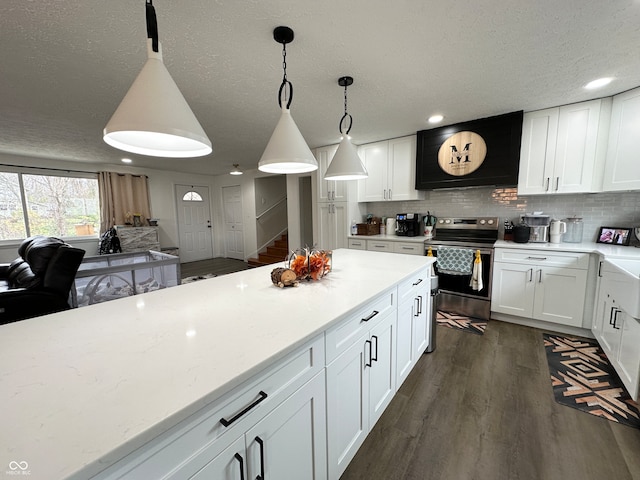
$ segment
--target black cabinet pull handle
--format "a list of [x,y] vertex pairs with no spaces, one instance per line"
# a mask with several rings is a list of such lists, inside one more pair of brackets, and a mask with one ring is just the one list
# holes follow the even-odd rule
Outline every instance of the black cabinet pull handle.
[[617,327],[617,317],[618,313],[622,310],[616,309],[613,319],[613,328],[616,329],[620,329],[620,327]]
[[377,315],[379,312],[374,310],[372,314],[365,318],[360,319],[365,322],[367,322]]
[[414,312],[413,316],[417,318],[420,314],[419,307],[419,301],[418,297],[415,297],[414,300]]
[[416,286],[420,284],[421,282],[422,284],[423,279],[418,279],[418,281],[414,283],[413,282],[413,286]]
[[267,398],[268,394],[261,390],[259,393],[260,398],[259,398],[251,404],[249,405],[229,420],[228,420],[223,417],[220,419],[220,423],[225,427],[227,427],[236,421],[260,403]]
[[366,340],[365,343],[366,346],[368,343],[369,355],[369,362],[366,361],[366,351],[365,354],[365,367],[372,367],[372,343],[370,340]]
[[256,480],[263,480],[265,479],[264,468],[264,442],[259,436],[255,436],[255,441],[259,444],[260,458],[260,475],[256,476]]
[[612,325],[614,325],[614,311],[618,310],[615,308],[617,307],[611,307],[610,314],[609,324]]
[[240,474],[240,480],[245,480],[244,471],[244,462],[243,458],[239,453],[235,453],[234,458],[239,462]]
[[419,301],[418,308],[418,313],[421,314],[422,314],[423,301],[423,297],[421,295],[419,296],[418,297]]
[[378,361],[378,337],[374,335],[371,336],[375,339],[375,357],[371,356],[371,361]]
[[596,276],[601,277],[602,277],[601,271],[603,262],[601,261],[599,262],[598,271],[598,275]]

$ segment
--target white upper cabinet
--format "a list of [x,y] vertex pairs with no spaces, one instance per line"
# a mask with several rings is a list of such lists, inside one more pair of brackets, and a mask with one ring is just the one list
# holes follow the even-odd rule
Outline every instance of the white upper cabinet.
[[344,201],[348,200],[349,187],[355,185],[355,181],[343,181],[325,180],[324,176],[333,157],[337,151],[338,145],[332,145],[330,146],[322,147],[315,149],[314,153],[318,164],[318,169],[316,172],[317,178],[318,196],[317,201],[323,203],[327,202]]
[[604,98],[591,101],[527,113],[524,114],[518,187],[518,193],[523,195],[596,192],[601,190],[603,166],[605,158],[611,105],[611,98]]
[[387,201],[392,200],[399,201],[424,199],[424,192],[415,189],[416,143],[416,135],[404,137],[363,145],[358,148],[359,154],[369,174],[368,179],[358,180],[358,202]]
[[637,153],[638,149],[636,144],[640,133],[640,87],[633,90],[614,96],[612,109],[608,148],[604,173],[603,191],[640,190],[640,166]]

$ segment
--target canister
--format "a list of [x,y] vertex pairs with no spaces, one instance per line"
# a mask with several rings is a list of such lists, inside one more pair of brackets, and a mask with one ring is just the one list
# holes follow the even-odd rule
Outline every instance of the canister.
[[562,241],[566,243],[581,243],[583,235],[583,219],[580,217],[570,217],[562,220],[566,223],[566,232],[563,234]]

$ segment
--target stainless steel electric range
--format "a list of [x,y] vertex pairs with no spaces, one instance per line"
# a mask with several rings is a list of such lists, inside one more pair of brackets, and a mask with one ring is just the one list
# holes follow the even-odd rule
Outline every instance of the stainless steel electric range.
[[494,244],[498,237],[499,218],[495,217],[479,217],[475,218],[439,218],[434,231],[434,238],[425,242],[428,250],[430,246],[435,257],[439,247],[453,247],[466,248],[481,252],[483,288],[478,291],[472,289],[470,285],[470,275],[456,275],[439,272],[436,263],[434,267],[439,281],[438,309],[488,320],[490,315],[492,268]]

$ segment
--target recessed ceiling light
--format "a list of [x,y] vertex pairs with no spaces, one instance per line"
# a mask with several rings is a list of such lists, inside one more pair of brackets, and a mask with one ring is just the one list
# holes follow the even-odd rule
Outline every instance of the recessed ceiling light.
[[124,163],[125,163],[129,164],[132,163],[132,160],[128,158],[123,158],[120,160]]
[[434,115],[430,117],[429,116],[428,122],[433,124],[434,123],[438,123],[442,121],[444,117],[441,115]]
[[583,87],[587,89],[591,90],[603,87],[609,84],[613,79],[608,77],[604,77],[606,78],[600,78],[592,81],[588,83]]

